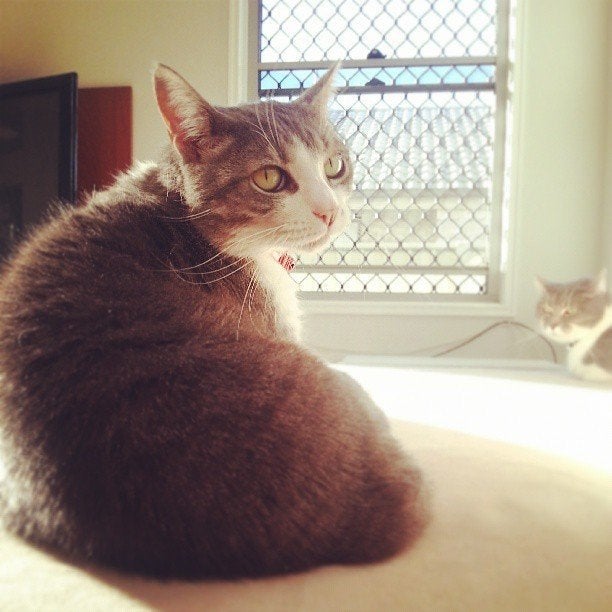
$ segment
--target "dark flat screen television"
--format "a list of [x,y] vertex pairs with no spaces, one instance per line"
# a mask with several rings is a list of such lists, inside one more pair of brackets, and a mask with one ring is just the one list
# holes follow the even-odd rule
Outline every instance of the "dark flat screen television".
[[39,221],[53,201],[61,200],[71,202],[75,201],[77,185],[77,73],[67,73],[58,75],[10,83],[0,84],[0,258],[5,257],[25,230]]

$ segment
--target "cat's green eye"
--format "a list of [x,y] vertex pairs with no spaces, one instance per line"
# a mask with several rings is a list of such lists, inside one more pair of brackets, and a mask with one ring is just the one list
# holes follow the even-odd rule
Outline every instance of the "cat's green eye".
[[258,188],[266,192],[277,192],[283,189],[286,183],[286,175],[284,171],[277,166],[271,165],[267,165],[257,170],[251,174],[251,179]]
[[341,156],[337,155],[327,159],[324,165],[324,169],[327,179],[334,179],[338,178],[344,174],[345,167],[343,159]]

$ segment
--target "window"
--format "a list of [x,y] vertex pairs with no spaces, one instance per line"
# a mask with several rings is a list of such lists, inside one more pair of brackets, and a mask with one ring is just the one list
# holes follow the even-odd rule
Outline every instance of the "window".
[[303,293],[320,299],[356,296],[366,300],[414,300],[435,298],[450,301],[492,301],[498,298],[502,235],[503,154],[504,149],[507,0],[320,0],[262,0],[257,3],[257,96],[289,100],[316,81],[334,60],[343,60],[337,83],[341,89],[330,109],[331,119],[355,156],[355,190],[350,201],[353,221],[347,231],[319,256],[300,256],[293,275]]

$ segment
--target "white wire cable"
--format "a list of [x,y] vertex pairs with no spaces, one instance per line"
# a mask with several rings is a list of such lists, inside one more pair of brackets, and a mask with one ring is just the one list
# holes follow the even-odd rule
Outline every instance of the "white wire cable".
[[[527,325],[519,322],[508,320],[502,320],[494,323],[462,340],[450,343],[449,342],[422,348],[394,356],[404,357],[417,356],[437,358],[451,353],[470,344],[494,329],[501,326],[514,326],[531,332],[536,338],[540,338],[550,349],[552,360],[555,364],[559,363],[555,348],[551,342],[543,335]],[[321,352],[339,352],[342,350],[337,347],[324,347],[317,344],[312,347]],[[361,353],[369,355],[378,355],[381,353]]]

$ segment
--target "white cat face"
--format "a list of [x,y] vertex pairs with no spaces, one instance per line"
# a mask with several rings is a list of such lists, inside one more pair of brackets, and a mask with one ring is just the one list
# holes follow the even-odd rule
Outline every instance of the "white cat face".
[[541,325],[543,333],[551,339],[562,344],[570,344],[577,341],[581,338],[588,332],[589,328],[577,325],[569,321],[563,321],[568,316],[561,313],[552,316],[552,320]]
[[249,224],[238,228],[228,242],[227,251],[238,257],[258,254],[262,249],[288,250],[295,253],[317,251],[328,245],[349,223],[350,215],[347,202],[350,191],[350,183],[346,181],[350,163],[345,152],[338,149],[310,148],[298,139],[293,139],[290,145],[285,145],[286,161],[276,160],[277,164],[265,165],[251,175],[250,184],[257,196],[271,199],[272,207],[259,217],[253,218]]
[[598,323],[606,310],[607,298],[604,270],[597,279],[582,279],[564,284],[550,283],[536,278],[536,286],[541,290],[542,294],[536,308],[536,314],[543,333],[553,340],[563,344],[570,344],[579,340],[587,334],[591,328]]

